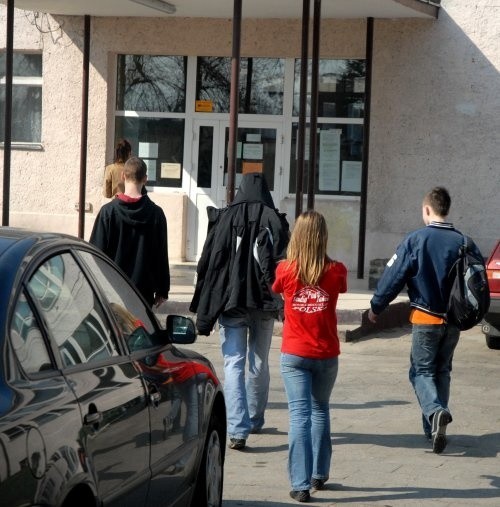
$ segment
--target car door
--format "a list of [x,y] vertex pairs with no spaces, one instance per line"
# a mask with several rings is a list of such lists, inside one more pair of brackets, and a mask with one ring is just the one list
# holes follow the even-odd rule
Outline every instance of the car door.
[[196,458],[199,442],[199,392],[195,372],[190,360],[172,345],[167,343],[160,344],[154,339],[158,329],[158,325],[152,312],[117,270],[102,258],[91,253],[79,252],[105,296],[114,314],[123,339],[127,343],[131,356],[141,370],[150,401],[151,443],[151,466],[152,474],[148,505],[173,505],[182,501],[182,497],[189,494],[188,484],[192,484],[196,466]]
[[8,388],[0,393],[0,505],[15,507],[29,505],[60,505],[71,487],[88,478],[79,460],[78,428],[81,418],[75,396],[53,361],[42,328],[27,294],[23,289],[17,294],[13,294],[11,318],[8,328],[8,338],[2,351],[3,374]]
[[63,252],[46,259],[28,281],[28,290],[46,326],[56,361],[74,392],[80,406],[81,414],[80,439],[83,452],[83,459],[94,475],[99,496],[105,506],[114,505],[137,507],[145,504],[150,479],[149,460],[150,447],[149,436],[149,415],[147,398],[140,372],[122,349],[114,336],[111,322],[96,293],[81,267],[70,252]]

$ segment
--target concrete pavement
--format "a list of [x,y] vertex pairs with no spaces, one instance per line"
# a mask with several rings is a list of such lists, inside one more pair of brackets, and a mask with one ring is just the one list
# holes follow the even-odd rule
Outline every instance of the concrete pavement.
[[[430,445],[422,435],[420,413],[408,376],[408,359],[411,341],[410,328],[406,325],[392,330],[372,330],[341,344],[339,375],[331,399],[333,455],[330,478],[326,490],[313,492],[309,505],[328,506],[348,505],[357,507],[380,506],[391,507],[500,506],[500,351],[488,350],[479,327],[463,333],[455,355],[451,392],[450,407],[454,420],[448,427],[448,446],[442,455],[433,454]],[[300,505],[287,496],[290,488],[286,471],[288,418],[287,404],[279,369],[281,337],[276,333],[270,353],[271,381],[265,428],[261,434],[250,436],[245,451],[227,450],[224,481],[223,507],[281,507],[287,505]],[[192,283],[177,283],[191,278],[192,268],[188,268],[189,275],[172,278],[174,283],[170,299],[159,311],[172,313],[192,298]],[[208,337],[201,336],[189,347],[207,356],[213,363],[223,382],[223,373],[218,332]],[[355,285],[358,281],[354,281],[348,294],[339,300],[339,312],[366,311],[371,292]],[[356,330],[359,321],[340,325]],[[406,304],[403,295],[399,303]]]

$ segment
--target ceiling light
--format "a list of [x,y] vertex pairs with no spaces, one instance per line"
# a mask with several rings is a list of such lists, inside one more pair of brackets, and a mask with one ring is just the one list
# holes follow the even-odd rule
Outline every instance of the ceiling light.
[[176,7],[174,4],[161,0],[129,0],[135,3],[140,4],[153,9],[170,14],[174,14],[176,11]]

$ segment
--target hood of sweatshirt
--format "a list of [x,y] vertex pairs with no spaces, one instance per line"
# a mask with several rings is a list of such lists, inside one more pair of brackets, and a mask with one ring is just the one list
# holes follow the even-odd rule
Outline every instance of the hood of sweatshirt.
[[231,205],[235,205],[243,203],[261,203],[275,210],[275,206],[265,178],[262,173],[247,173],[242,176],[242,179],[240,185],[233,201]]
[[148,225],[154,221],[155,211],[156,205],[151,201],[147,195],[143,195],[138,201],[132,202],[124,201],[118,198],[114,198],[114,206],[116,213],[120,215],[124,222],[128,223],[135,226]]

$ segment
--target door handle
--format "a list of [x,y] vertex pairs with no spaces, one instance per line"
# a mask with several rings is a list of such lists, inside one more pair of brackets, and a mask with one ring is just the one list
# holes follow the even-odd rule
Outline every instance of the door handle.
[[149,399],[151,404],[154,408],[158,408],[161,400],[161,394],[158,390],[156,386],[149,386]]
[[84,424],[89,425],[97,425],[101,422],[103,418],[102,413],[98,412],[94,412],[90,413],[87,413],[84,417]]

